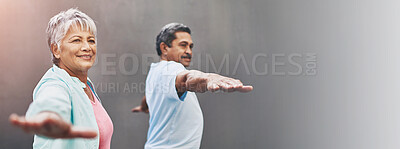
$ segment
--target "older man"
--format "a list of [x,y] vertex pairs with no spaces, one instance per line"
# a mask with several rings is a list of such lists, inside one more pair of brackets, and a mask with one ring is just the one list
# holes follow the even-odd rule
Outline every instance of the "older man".
[[146,81],[146,93],[141,106],[133,109],[134,112],[141,111],[150,113],[149,127],[147,139],[145,146],[146,149],[161,148],[200,148],[200,144],[203,130],[203,115],[198,101],[195,92],[200,92],[221,90],[230,92],[233,91],[248,92],[252,90],[252,86],[245,86],[238,80],[212,73],[205,73],[195,70],[188,70],[184,67],[188,67],[191,61],[193,44],[191,37],[191,31],[187,26],[177,23],[170,23],[163,27],[161,31],[158,35],[156,41],[157,52],[160,57],[160,62],[156,63],[152,63]]

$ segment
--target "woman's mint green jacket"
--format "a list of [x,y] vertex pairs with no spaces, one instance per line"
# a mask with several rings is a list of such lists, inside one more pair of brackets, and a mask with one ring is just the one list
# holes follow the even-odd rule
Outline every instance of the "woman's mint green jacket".
[[[94,129],[98,131],[98,127],[92,106],[88,97],[82,88],[86,86],[78,78],[70,76],[65,70],[61,69],[54,64],[53,67],[48,70],[36,86],[33,93],[33,101],[30,105],[26,115],[27,118],[31,117],[43,111],[51,111],[58,114],[66,121],[71,123],[75,126],[80,126]],[[93,139],[53,139],[36,135],[34,137],[33,149],[99,149],[99,136]],[[95,92],[92,84],[88,78],[88,84],[97,97],[99,100],[99,98]]]

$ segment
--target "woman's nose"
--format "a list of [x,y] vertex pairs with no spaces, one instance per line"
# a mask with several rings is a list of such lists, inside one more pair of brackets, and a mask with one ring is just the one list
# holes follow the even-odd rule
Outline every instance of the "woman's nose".
[[89,42],[83,42],[83,44],[81,48],[81,50],[86,51],[90,51],[91,49],[88,43]]

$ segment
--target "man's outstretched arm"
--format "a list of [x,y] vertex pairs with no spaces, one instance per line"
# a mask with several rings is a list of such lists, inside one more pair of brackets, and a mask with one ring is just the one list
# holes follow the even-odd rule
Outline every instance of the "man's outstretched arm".
[[194,70],[185,70],[177,75],[175,84],[178,94],[186,91],[199,92],[201,93],[206,91],[210,91],[214,92],[215,91],[220,90],[228,92],[238,91],[241,92],[248,92],[253,90],[253,86],[244,86],[242,82],[239,80],[223,76],[213,73],[205,73],[200,71]]
[[[185,70],[177,75],[175,83],[176,88],[179,96],[186,91],[199,92],[211,91],[213,92],[219,90],[230,92],[236,91],[243,92],[248,92],[253,90],[253,86],[244,86],[240,80],[235,79],[223,76],[213,73],[204,73],[200,71],[194,70]],[[142,100],[141,105],[136,107],[132,109],[132,112],[142,112],[149,113],[148,108],[145,95]]]

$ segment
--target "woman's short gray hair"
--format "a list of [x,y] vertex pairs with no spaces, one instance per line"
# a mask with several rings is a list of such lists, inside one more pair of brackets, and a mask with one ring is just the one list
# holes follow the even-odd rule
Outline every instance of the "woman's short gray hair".
[[71,8],[66,11],[63,11],[51,18],[48,24],[46,31],[47,35],[47,39],[50,50],[52,54],[52,60],[54,64],[58,65],[59,61],[59,59],[55,58],[54,54],[53,54],[51,49],[53,44],[57,45],[58,48],[60,48],[60,43],[61,41],[65,36],[69,29],[72,25],[79,26],[80,26],[82,31],[88,31],[95,36],[95,40],[97,40],[97,31],[96,26],[94,22],[89,16],[75,8]]

